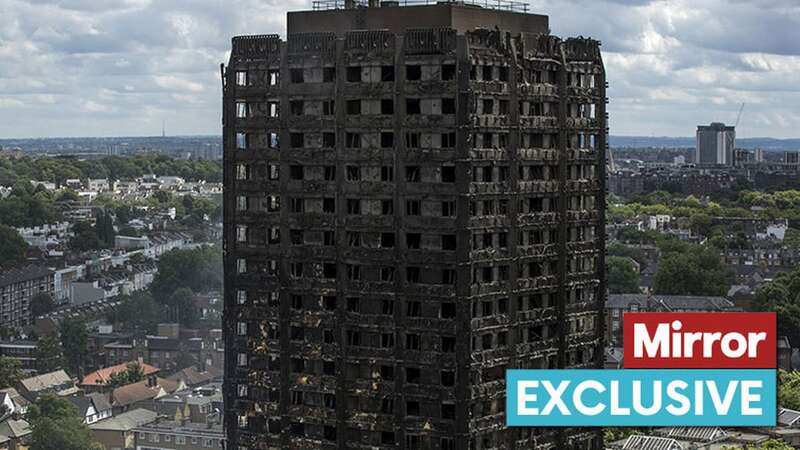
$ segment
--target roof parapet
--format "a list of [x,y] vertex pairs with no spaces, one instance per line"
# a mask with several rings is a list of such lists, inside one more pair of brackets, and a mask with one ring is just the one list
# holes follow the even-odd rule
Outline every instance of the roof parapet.
[[459,0],[457,1],[449,0],[342,0],[314,0],[312,4],[314,10],[348,9],[369,8],[379,8],[430,5],[446,3],[450,3],[467,6],[471,6],[490,9],[526,13],[528,12],[528,4],[523,2],[508,0]]

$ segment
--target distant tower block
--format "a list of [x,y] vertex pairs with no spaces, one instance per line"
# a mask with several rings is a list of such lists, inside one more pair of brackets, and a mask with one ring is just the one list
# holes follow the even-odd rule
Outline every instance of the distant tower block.
[[723,165],[730,166],[734,165],[735,131],[735,127],[726,125],[722,123],[712,123],[708,126],[697,126],[696,139],[695,164],[700,165]]

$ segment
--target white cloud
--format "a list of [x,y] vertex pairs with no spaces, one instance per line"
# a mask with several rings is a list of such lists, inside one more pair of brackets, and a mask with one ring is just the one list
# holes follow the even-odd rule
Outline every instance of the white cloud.
[[178,77],[166,75],[160,75],[154,77],[155,84],[167,90],[174,91],[185,91],[197,93],[202,92],[205,88],[202,84]]
[[83,104],[83,108],[86,112],[95,113],[107,113],[113,111],[113,110],[110,106],[106,105],[93,101],[89,100]]
[[17,99],[0,97],[0,108],[12,108],[23,107],[24,103],[21,101]]
[[[227,62],[231,36],[243,34],[285,34],[285,11],[310,8],[311,0],[0,0],[0,62],[0,136],[81,135],[131,135],[160,133],[161,121],[167,119],[172,134],[211,134],[220,132],[220,97],[219,62]],[[530,11],[549,15],[553,34],[590,36],[602,40],[609,86],[611,130],[614,134],[692,135],[697,124],[715,121],[734,121],[741,102],[747,103],[738,136],[796,136],[800,125],[800,86],[796,81],[800,68],[800,4],[795,0],[530,0]]]

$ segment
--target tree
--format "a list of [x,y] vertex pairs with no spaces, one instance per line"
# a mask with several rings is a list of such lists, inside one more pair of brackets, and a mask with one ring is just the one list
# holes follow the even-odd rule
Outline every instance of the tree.
[[109,312],[107,318],[114,324],[115,328],[119,327],[120,329],[137,332],[150,333],[155,331],[158,323],[162,322],[166,314],[164,306],[155,301],[150,293],[146,291],[139,291],[128,297],[123,298],[120,304],[116,309]]
[[133,227],[128,225],[123,225],[125,226],[120,227],[119,234],[121,236],[135,237],[139,237],[142,235],[141,231]]
[[141,366],[138,362],[134,361],[127,364],[126,369],[112,374],[108,384],[112,389],[141,381],[145,379],[145,373]]
[[12,267],[22,263],[25,259],[28,245],[15,229],[5,225],[0,225],[0,267]]
[[94,227],[89,222],[79,221],[74,224],[73,227],[74,236],[70,241],[70,247],[75,250],[82,251],[96,250],[102,248],[102,243],[97,234]]
[[775,311],[777,305],[788,303],[790,297],[790,293],[786,286],[780,282],[771,282],[760,286],[757,290],[751,306],[755,311]]
[[83,371],[83,365],[85,356],[88,352],[88,331],[85,322],[79,318],[68,318],[61,321],[60,328],[61,342],[68,367],[73,375],[82,375]]
[[690,216],[690,226],[692,231],[697,234],[701,236],[707,236],[710,231],[712,224],[712,220],[711,216],[705,213],[697,213]]
[[787,337],[793,345],[800,341],[800,267],[791,272],[779,274],[771,281],[762,285],[757,291],[749,309],[756,311],[776,312],[778,333]]
[[15,386],[18,381],[23,377],[20,361],[17,359],[4,356],[0,356],[0,389],[3,389]]
[[77,193],[71,189],[67,188],[61,190],[56,197],[56,201],[60,202],[69,201],[79,201],[79,197]]
[[182,369],[190,367],[197,367],[198,363],[197,359],[190,353],[186,352],[182,352],[177,356],[175,364],[177,369]]
[[654,290],[656,294],[671,295],[695,295],[724,296],[735,280],[735,274],[728,268],[722,265],[716,248],[712,246],[704,246],[683,244],[664,252],[654,279]]
[[786,230],[783,242],[786,246],[792,249],[796,250],[800,250],[800,229],[795,228],[791,227]]
[[644,251],[640,248],[634,245],[627,245],[617,242],[612,242],[606,246],[607,255],[612,256],[629,257],[636,261],[643,270],[647,265],[647,257]]
[[52,296],[46,293],[42,292],[34,295],[30,302],[30,313],[32,317],[39,317],[43,315],[47,314],[54,310],[56,306]]
[[151,291],[155,299],[162,303],[168,303],[168,299],[178,288],[185,287],[199,293],[211,290],[220,290],[222,286],[222,279],[221,254],[219,248],[212,246],[205,246],[197,249],[187,250],[173,250],[161,256],[158,265],[158,270],[151,286]]
[[36,362],[36,370],[40,373],[48,373],[60,369],[64,366],[64,358],[63,351],[60,341],[53,336],[45,336],[39,339],[35,352]]
[[606,260],[607,270],[606,274],[608,287],[609,291],[614,294],[627,293],[635,293],[639,292],[639,275],[634,265],[630,259],[624,257],[610,256]]
[[734,446],[736,447],[723,445],[720,450],[794,450],[794,447],[781,440],[777,439],[770,439],[757,446],[748,446],[744,447]]
[[120,225],[124,225],[128,223],[131,219],[132,213],[131,207],[128,205],[122,205],[115,208],[116,221]]
[[115,232],[113,224],[113,220],[110,215],[101,212],[97,217],[94,229],[98,239],[105,247],[113,247],[115,238]]
[[168,191],[164,190],[157,190],[153,195],[153,196],[157,202],[162,204],[167,203],[169,203],[172,198],[172,194]]
[[199,312],[194,301],[195,296],[191,289],[185,287],[176,289],[168,299],[166,304],[169,312],[169,319],[191,328],[195,326],[199,316]]
[[102,450],[104,446],[94,441],[93,436],[88,426],[83,423],[83,419],[76,408],[68,401],[53,394],[47,394],[37,399],[36,403],[30,407],[28,414],[28,420],[31,426],[31,441],[30,450]]
[[603,439],[606,444],[628,438],[629,436],[642,434],[642,430],[635,428],[618,428],[615,427],[611,428],[603,428]]

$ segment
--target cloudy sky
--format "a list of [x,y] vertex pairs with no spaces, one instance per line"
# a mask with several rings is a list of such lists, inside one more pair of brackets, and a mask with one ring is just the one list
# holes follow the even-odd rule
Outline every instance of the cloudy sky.
[[[165,120],[168,134],[220,134],[220,95],[219,63],[226,60],[231,36],[241,34],[283,33],[286,10],[309,8],[312,0],[0,0],[0,138],[20,137],[158,135]],[[746,103],[737,134],[742,137],[800,137],[800,0],[530,0],[532,11],[549,15],[554,34],[591,36],[602,41],[608,78],[612,135],[691,136],[697,124],[715,121],[734,122],[741,103]]]

